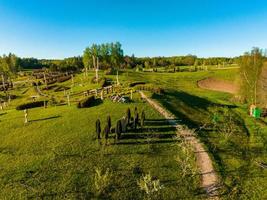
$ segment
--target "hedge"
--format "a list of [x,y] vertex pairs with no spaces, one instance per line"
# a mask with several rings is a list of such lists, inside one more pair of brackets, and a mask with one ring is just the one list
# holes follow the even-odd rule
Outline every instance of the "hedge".
[[153,85],[151,84],[147,84],[149,85],[142,85],[136,86],[136,89],[139,90],[143,90],[152,92],[158,94],[162,94],[164,93],[164,89]]
[[36,101],[34,102],[30,102],[22,104],[16,107],[16,110],[21,110],[33,108],[39,107],[43,107],[44,106],[44,102],[47,103],[47,101]]
[[95,96],[89,96],[91,97],[87,97],[87,98],[82,100],[78,102],[77,107],[80,108],[84,108],[93,106],[96,102]]
[[137,85],[143,85],[147,83],[140,81],[136,81],[138,82],[133,82],[129,84],[129,87],[133,87]]
[[71,76],[64,76],[57,78],[57,82],[62,83],[60,82],[64,82],[71,79]]

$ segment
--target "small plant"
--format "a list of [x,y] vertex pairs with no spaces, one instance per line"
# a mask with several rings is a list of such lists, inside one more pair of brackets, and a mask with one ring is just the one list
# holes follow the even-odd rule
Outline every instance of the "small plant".
[[152,179],[151,174],[150,176],[150,172],[149,174],[143,175],[137,182],[138,185],[141,190],[144,191],[147,196],[148,199],[152,199],[154,197],[158,197],[160,192],[163,188],[163,185],[160,184],[160,180],[158,179]]
[[109,169],[108,169],[104,172],[102,169],[98,168],[95,169],[94,183],[96,194],[98,197],[105,194],[106,193],[108,189],[111,184],[112,173],[111,173]]
[[78,102],[77,107],[80,108],[84,108],[93,106],[96,102],[95,96],[91,96]]
[[96,131],[97,139],[101,139],[101,124],[99,119],[97,119],[96,122]]

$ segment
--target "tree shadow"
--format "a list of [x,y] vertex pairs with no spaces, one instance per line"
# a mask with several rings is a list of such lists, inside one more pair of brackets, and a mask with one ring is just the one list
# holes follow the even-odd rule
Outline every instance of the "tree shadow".
[[[208,111],[208,108],[212,106],[219,107],[231,108],[235,108],[237,107],[236,105],[232,105],[222,104],[216,103],[204,98],[187,93],[183,91],[169,90],[168,90],[163,94],[165,95],[154,94],[153,93],[152,98],[157,100],[159,102],[167,109],[171,111],[177,118],[181,120],[182,124],[184,124],[190,128],[197,128],[202,125],[202,121],[197,121],[193,119],[190,117],[192,110],[189,110],[189,109],[193,109],[195,113],[196,112],[203,112]],[[187,115],[186,111],[182,112],[178,109],[179,107],[188,108],[188,112],[188,114]]]
[[145,125],[148,126],[159,126],[170,125],[170,121],[181,121],[177,119],[146,119],[145,121]]
[[32,122],[43,121],[53,119],[59,118],[62,116],[51,116],[53,117],[49,117],[40,119],[31,120],[28,122]]
[[152,133],[139,133],[137,134],[123,134],[120,139],[120,140],[133,139],[149,139],[147,138],[152,139],[170,139],[177,135],[174,133],[168,134]]
[[0,116],[6,115],[7,113],[5,111],[4,113],[0,113]]
[[116,143],[114,144],[119,145],[139,145],[154,144],[162,144],[171,143],[175,143],[176,141],[172,139],[170,141],[170,139],[168,140],[155,140],[149,141],[145,140],[139,141],[131,141],[127,142],[121,141],[120,140]]

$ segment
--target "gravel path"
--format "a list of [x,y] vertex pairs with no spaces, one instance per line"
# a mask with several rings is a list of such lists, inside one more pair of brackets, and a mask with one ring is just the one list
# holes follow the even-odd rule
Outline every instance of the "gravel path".
[[218,199],[217,195],[217,191],[219,183],[218,178],[212,164],[212,160],[210,159],[209,155],[205,149],[204,148],[202,144],[195,136],[191,134],[191,132],[186,133],[179,131],[182,129],[182,125],[178,124],[175,116],[168,111],[155,101],[147,97],[144,93],[140,91],[141,97],[144,99],[153,107],[172,124],[176,127],[177,131],[187,140],[188,140],[193,147],[196,155],[197,163],[201,176],[201,187],[203,187],[207,193],[209,197],[209,199]]

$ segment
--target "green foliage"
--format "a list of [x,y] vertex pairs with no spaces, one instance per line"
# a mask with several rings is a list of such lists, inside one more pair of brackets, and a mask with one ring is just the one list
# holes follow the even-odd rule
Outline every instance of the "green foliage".
[[123,51],[119,42],[115,42],[117,43],[108,43],[99,45],[95,44],[94,43],[91,47],[87,47],[84,51],[83,56],[83,60],[84,66],[89,68],[93,68],[95,65],[93,58],[93,57],[97,58],[98,57],[100,62],[98,67],[105,69],[110,67],[114,68],[112,67],[119,68],[123,61]]
[[94,181],[95,193],[98,197],[102,195],[105,195],[105,191],[106,193],[108,189],[112,182],[112,171],[111,173],[109,169],[106,169],[105,171],[100,168],[96,168],[95,171]]
[[129,87],[133,87],[139,85],[143,85],[147,83],[143,81],[137,81],[135,82],[131,82],[129,85]]
[[160,191],[164,188],[162,184],[160,184],[160,180],[158,179],[153,179],[149,172],[148,174],[142,176],[137,182],[138,185],[141,191],[144,191],[147,196],[148,199],[160,199],[159,194],[160,196]]
[[240,66],[241,88],[240,92],[243,100],[251,104],[252,103],[256,105],[258,104],[257,98],[259,95],[260,90],[259,89],[259,84],[260,76],[262,72],[263,64],[263,54],[261,50],[257,48],[254,48],[250,53],[246,53],[245,55],[240,58]]
[[159,94],[163,94],[164,93],[164,89],[160,87],[156,86],[152,84],[147,84],[145,85],[140,85],[136,86],[137,91],[138,90],[142,90],[149,91],[153,93]]
[[95,96],[89,96],[91,97],[87,97],[87,98],[82,100],[78,102],[77,107],[80,108],[84,108],[94,106],[96,102]]

